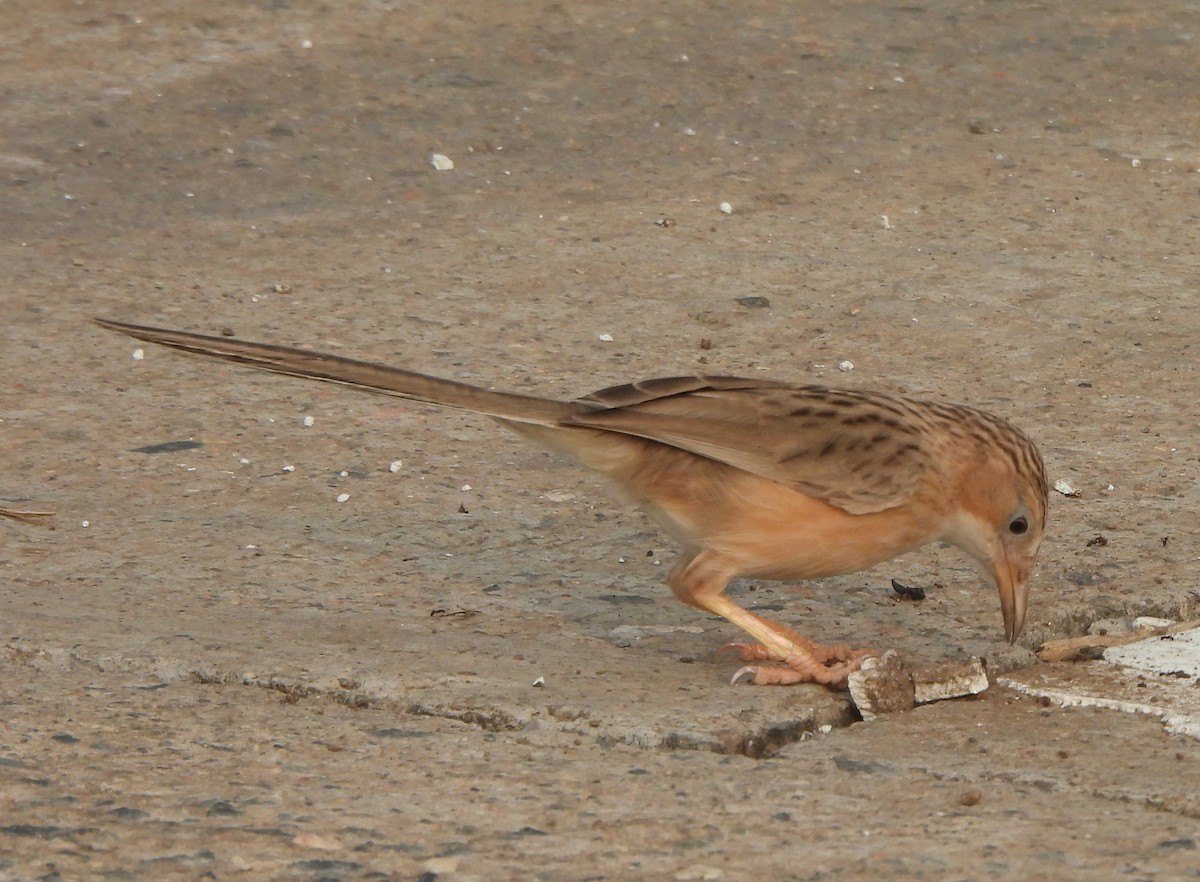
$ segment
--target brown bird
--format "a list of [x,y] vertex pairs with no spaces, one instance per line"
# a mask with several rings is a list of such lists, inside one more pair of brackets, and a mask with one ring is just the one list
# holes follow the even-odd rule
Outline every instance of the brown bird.
[[605,476],[681,544],[681,554],[667,580],[678,600],[730,620],[757,642],[730,645],[746,662],[775,661],[783,666],[746,666],[733,679],[751,674],[757,684],[819,683],[841,687],[871,651],[816,644],[785,626],[747,611],[722,594],[730,580],[740,577],[774,580],[809,579],[853,573],[940,539],[960,548],[988,569],[998,589],[1006,636],[1014,642],[1025,625],[1029,574],[1044,534],[1048,488],[1043,462],[1035,445],[1005,419],[962,405],[923,401],[885,393],[719,376],[661,378],[607,388],[570,402],[493,391],[401,369],[318,352],[96,319],[98,325],[144,341],[283,374],[339,383],[374,392],[483,414],[537,444],[568,455]]

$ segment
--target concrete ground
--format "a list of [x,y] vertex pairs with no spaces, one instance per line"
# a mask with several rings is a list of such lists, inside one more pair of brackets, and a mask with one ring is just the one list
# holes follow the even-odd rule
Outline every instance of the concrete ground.
[[[674,602],[662,581],[675,552],[644,517],[615,501],[596,478],[473,417],[197,362],[132,344],[87,324],[94,315],[313,346],[506,389],[567,397],[638,377],[709,372],[872,387],[969,402],[1009,417],[1040,443],[1052,475],[1080,492],[1054,496],[1022,646],[1004,650],[997,597],[959,552],[932,547],[858,575],[804,585],[738,584],[731,595],[816,637],[889,648],[926,662],[984,655],[1013,678],[1086,677],[1089,663],[1038,666],[1031,650],[1104,619],[1144,614],[1197,618],[1197,422],[1198,20],[1192,5],[937,3],[550,4],[51,3],[0,6],[0,342],[0,508],[56,511],[55,529],[0,519],[0,879],[1036,880],[1200,878],[1200,745],[1148,717],[1053,705],[1004,687],[862,725],[844,695],[815,688],[729,688],[734,662],[713,653],[735,630]],[[890,579],[926,586],[925,602],[897,602]]]

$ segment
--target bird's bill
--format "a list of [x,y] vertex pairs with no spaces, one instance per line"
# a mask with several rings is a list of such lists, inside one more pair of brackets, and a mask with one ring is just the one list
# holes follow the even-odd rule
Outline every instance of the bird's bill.
[[1010,644],[1014,644],[1022,632],[1025,624],[1028,596],[1027,572],[1022,568],[1014,565],[1003,559],[994,566],[995,579],[999,593],[1006,637]]

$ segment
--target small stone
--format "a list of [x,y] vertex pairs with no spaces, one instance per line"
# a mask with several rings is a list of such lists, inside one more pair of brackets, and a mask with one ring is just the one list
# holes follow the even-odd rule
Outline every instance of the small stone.
[[343,849],[343,844],[336,836],[316,833],[300,833],[291,840],[294,845],[321,850],[333,851]]
[[1066,480],[1061,479],[1054,482],[1053,488],[1061,494],[1069,498],[1078,498],[1082,494],[1076,489]]
[[434,153],[430,155],[429,161],[433,168],[438,171],[444,171],[453,170],[455,166],[453,161],[448,157],[439,153]]

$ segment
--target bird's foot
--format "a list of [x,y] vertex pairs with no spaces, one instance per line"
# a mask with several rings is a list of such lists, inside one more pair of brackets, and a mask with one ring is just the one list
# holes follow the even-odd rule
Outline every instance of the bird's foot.
[[849,675],[860,669],[863,660],[879,653],[869,649],[855,649],[845,645],[826,646],[805,641],[806,645],[781,657],[765,646],[753,644],[728,644],[719,651],[733,651],[744,661],[760,661],[771,660],[782,661],[787,667],[748,665],[743,667],[734,674],[730,684],[736,684],[744,677],[750,678],[755,685],[789,685],[803,683],[815,683],[833,688],[846,688]]

